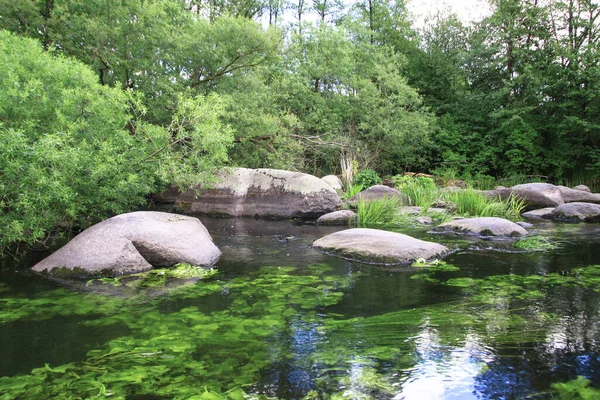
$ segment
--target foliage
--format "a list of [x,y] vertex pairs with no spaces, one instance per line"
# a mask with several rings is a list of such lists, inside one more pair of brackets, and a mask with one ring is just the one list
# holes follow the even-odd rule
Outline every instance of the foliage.
[[536,251],[553,250],[559,247],[557,244],[544,237],[536,236],[531,236],[520,239],[514,244],[516,248],[531,251]]
[[355,185],[359,185],[365,188],[370,188],[371,186],[378,185],[382,183],[381,179],[374,170],[370,169],[365,169],[356,174],[353,184]]
[[458,191],[444,193],[444,199],[455,205],[457,214],[465,216],[476,217],[501,217],[513,220],[518,220],[525,206],[523,201],[515,196],[511,195],[506,201],[492,198],[482,193],[471,188]]
[[359,193],[363,190],[363,186],[361,185],[354,184],[350,183],[346,183],[345,186],[345,191],[342,197],[343,200],[347,200],[353,197]]
[[579,375],[577,378],[567,382],[553,384],[552,387],[557,393],[559,398],[565,400],[576,400],[574,399],[590,400],[595,399],[600,397],[600,390],[591,386],[591,381]]
[[102,218],[131,210],[135,206],[146,202],[146,196],[173,182],[186,186],[201,181],[204,173],[209,177],[212,170],[227,161],[227,150],[233,139],[232,129],[219,120],[225,105],[224,100],[216,95],[191,97],[181,96],[169,129],[136,120],[145,108],[131,92],[100,85],[92,71],[81,63],[42,51],[38,43],[1,31],[0,36],[0,168],[2,179],[0,183],[0,221],[3,233],[0,237],[0,249],[19,241],[31,243],[39,240],[57,227],[83,227]]
[[401,219],[401,217],[398,212],[400,205],[399,199],[395,197],[384,197],[386,198],[366,201],[362,199],[359,199],[357,210],[357,221],[359,226],[392,226],[398,224]]
[[398,176],[393,177],[394,186],[404,194],[409,200],[409,205],[422,207],[422,211],[426,213],[427,209],[439,201],[441,197],[441,192],[432,178],[424,177]]

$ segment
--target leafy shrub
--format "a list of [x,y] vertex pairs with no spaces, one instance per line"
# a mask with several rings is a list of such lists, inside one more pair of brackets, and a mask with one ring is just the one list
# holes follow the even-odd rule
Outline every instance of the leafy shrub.
[[347,200],[359,193],[363,190],[363,186],[355,184],[347,183],[346,186],[344,194],[343,193],[342,199]]
[[353,184],[362,186],[364,188],[368,188],[372,186],[377,185],[382,183],[381,179],[374,170],[370,169],[366,169],[359,172],[355,177]]

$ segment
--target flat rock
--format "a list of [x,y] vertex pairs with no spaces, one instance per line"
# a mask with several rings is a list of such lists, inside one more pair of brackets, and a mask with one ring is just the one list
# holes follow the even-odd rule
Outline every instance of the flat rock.
[[[555,185],[544,183],[528,183],[530,184],[525,184],[513,186],[510,190],[525,202],[526,207],[529,209],[534,209],[548,207],[555,207],[565,203],[560,189]],[[503,192],[502,199],[506,198],[505,192]]]
[[521,217],[529,219],[550,219],[551,217],[552,211],[554,211],[555,207],[545,207],[547,208],[538,209],[525,212],[521,214]]
[[520,226],[525,229],[526,229],[530,228],[534,226],[533,224],[526,222],[520,221],[515,223]]
[[317,219],[317,224],[322,225],[349,225],[357,221],[357,214],[350,210],[341,210],[326,214],[322,216]]
[[303,173],[271,169],[257,169],[235,168],[220,171],[217,176],[217,183],[210,188],[197,187],[186,191],[178,197],[175,206],[184,213],[225,216],[269,218],[276,219],[307,218],[315,218],[341,208],[341,199],[333,188],[322,180],[312,175]]
[[556,221],[575,222],[600,222],[600,205],[589,203],[582,203],[574,202],[570,203],[564,204],[555,208],[551,214],[551,218]]
[[116,276],[146,271],[156,267],[169,267],[181,262],[199,266],[211,266],[219,259],[221,252],[213,243],[209,233],[202,223],[196,218],[174,214],[148,211],[149,212],[136,212],[119,215],[99,223],[85,230],[60,249],[34,266],[32,270],[39,273],[44,272],[59,276],[85,277],[96,276]]
[[427,216],[421,216],[416,218],[416,222],[417,222],[420,224],[426,225],[430,225],[434,222],[432,218]]
[[401,192],[396,189],[383,185],[375,185],[362,191],[349,199],[347,203],[356,208],[360,199],[361,200],[367,202],[387,198],[397,198],[401,201],[405,196]]
[[314,247],[348,259],[375,264],[395,264],[410,263],[419,258],[430,259],[443,256],[450,251],[446,247],[440,244],[419,240],[407,235],[382,230],[362,228],[354,228],[333,233],[317,240],[313,243]]
[[519,236],[526,235],[527,231],[525,229],[513,222],[502,218],[492,217],[480,217],[476,218],[468,218],[446,222],[438,226],[435,230],[439,232],[451,232],[475,234],[486,236]]
[[565,186],[557,186],[561,192],[565,203],[580,202],[585,202],[597,204],[600,204],[600,194],[595,194],[588,191],[582,190],[572,189]]
[[323,181],[337,191],[339,190],[343,190],[343,184],[339,177],[335,175],[328,175],[321,178]]

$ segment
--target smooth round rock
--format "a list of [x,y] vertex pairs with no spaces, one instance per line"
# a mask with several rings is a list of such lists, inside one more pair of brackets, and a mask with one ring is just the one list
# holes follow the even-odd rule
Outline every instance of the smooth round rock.
[[99,223],[85,230],[60,249],[34,266],[32,270],[39,273],[46,272],[56,276],[79,277],[102,276],[116,276],[146,271],[156,267],[169,267],[181,262],[199,266],[211,266],[219,259],[221,252],[213,243],[210,235],[202,223],[196,218],[174,214],[148,211],[149,212],[136,212],[119,215]]
[[528,234],[525,229],[513,222],[502,218],[494,217],[479,217],[477,218],[468,218],[446,222],[438,226],[435,230],[441,232],[451,232],[475,234],[485,236],[520,236]]
[[584,191],[590,193],[591,193],[591,191],[588,186],[584,185],[578,185],[572,188],[574,190]]
[[555,207],[545,207],[547,208],[538,209],[525,212],[520,215],[524,218],[531,219],[550,219],[552,214],[552,211],[554,211]]
[[[534,208],[555,207],[565,203],[560,189],[555,185],[544,183],[530,183],[528,184],[524,184],[513,186],[510,190],[523,200],[528,208]],[[503,200],[505,197],[503,194]]]
[[572,222],[600,222],[600,205],[589,203],[581,203],[576,202],[564,204],[555,208],[551,215],[552,219],[557,221]]
[[440,244],[420,240],[403,234],[374,229],[362,228],[354,228],[333,233],[317,240],[313,243],[314,247],[344,258],[374,264],[395,264],[410,263],[419,258],[430,259],[441,257],[448,253],[449,249]]
[[561,192],[565,203],[580,202],[586,202],[591,203],[600,204],[600,194],[595,194],[588,191],[572,189],[565,186],[557,186]]
[[317,219],[317,224],[322,225],[349,225],[357,221],[357,214],[350,210],[341,210],[337,211],[323,215]]
[[328,175],[323,177],[320,179],[337,191],[339,190],[343,190],[343,184],[339,177],[335,175]]
[[357,206],[359,201],[363,201],[367,202],[387,198],[396,198],[400,200],[406,197],[398,190],[384,185],[375,185],[362,191],[349,199],[347,203],[354,207]]
[[190,189],[180,195],[175,204],[176,208],[186,213],[224,216],[270,218],[274,219],[309,218],[317,218],[324,214],[338,210],[342,205],[340,197],[334,189],[322,180],[312,175],[303,173],[271,169],[256,169],[236,168],[219,171],[217,178],[217,183],[210,188],[199,187]]

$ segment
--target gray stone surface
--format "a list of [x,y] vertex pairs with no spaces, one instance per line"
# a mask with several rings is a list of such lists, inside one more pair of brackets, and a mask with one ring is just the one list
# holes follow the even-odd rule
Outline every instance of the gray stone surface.
[[555,208],[551,215],[552,219],[557,221],[574,222],[578,222],[582,221],[587,222],[600,222],[600,205],[589,203],[582,203],[575,202],[564,204]]
[[554,211],[555,207],[545,207],[547,208],[538,209],[525,212],[520,215],[524,218],[531,219],[550,219],[552,211]]
[[425,216],[421,216],[416,218],[416,221],[421,224],[425,225],[429,225],[433,224],[433,219],[430,217]]
[[48,272],[54,275],[79,277],[98,276],[115,276],[146,271],[155,267],[168,267],[178,263],[187,263],[200,266],[211,266],[219,259],[221,252],[213,243],[209,233],[200,221],[196,218],[161,212],[134,212],[116,216],[95,225],[82,232],[64,246],[32,268],[34,272]]
[[574,187],[573,186],[573,190],[577,190],[584,191],[590,193],[591,193],[591,191],[588,186],[584,185],[578,185]]
[[516,185],[511,188],[512,192],[516,193],[519,198],[523,199],[528,209],[534,209],[548,207],[555,207],[561,204],[564,204],[564,200],[560,189],[556,186],[545,183],[530,183],[528,184]]
[[533,224],[526,222],[520,221],[515,223],[520,226],[525,229],[526,229],[530,228],[534,226]]
[[257,217],[279,219],[302,218],[317,218],[322,215],[340,209],[342,204],[340,198],[334,189],[322,180],[312,175],[297,172],[269,169],[257,169],[235,168],[221,171],[217,177],[218,182],[210,189],[197,188],[188,190],[179,196],[175,204],[178,209],[187,213],[243,217]]
[[588,191],[582,190],[571,189],[565,186],[557,186],[561,192],[565,203],[580,202],[586,202],[591,203],[600,204],[600,194],[595,194]]
[[526,235],[527,231],[525,229],[513,222],[505,219],[494,217],[480,217],[476,218],[468,218],[446,222],[438,226],[435,230],[441,232],[452,232],[476,234],[486,236],[519,236]]
[[321,179],[335,190],[337,191],[339,190],[343,190],[343,184],[339,177],[338,177],[334,175],[328,175],[321,178]]
[[358,205],[359,199],[366,202],[386,198],[397,198],[401,201],[405,196],[401,192],[396,189],[383,185],[375,185],[362,191],[348,200],[348,204],[354,207]]
[[321,225],[349,225],[357,222],[357,214],[350,210],[340,210],[330,213],[326,214],[322,216],[317,219],[317,223]]
[[348,259],[377,264],[396,264],[409,263],[419,258],[430,259],[444,256],[449,250],[444,246],[440,244],[424,241],[403,234],[374,229],[356,228],[341,231],[328,235],[315,241],[312,245],[317,248]]

